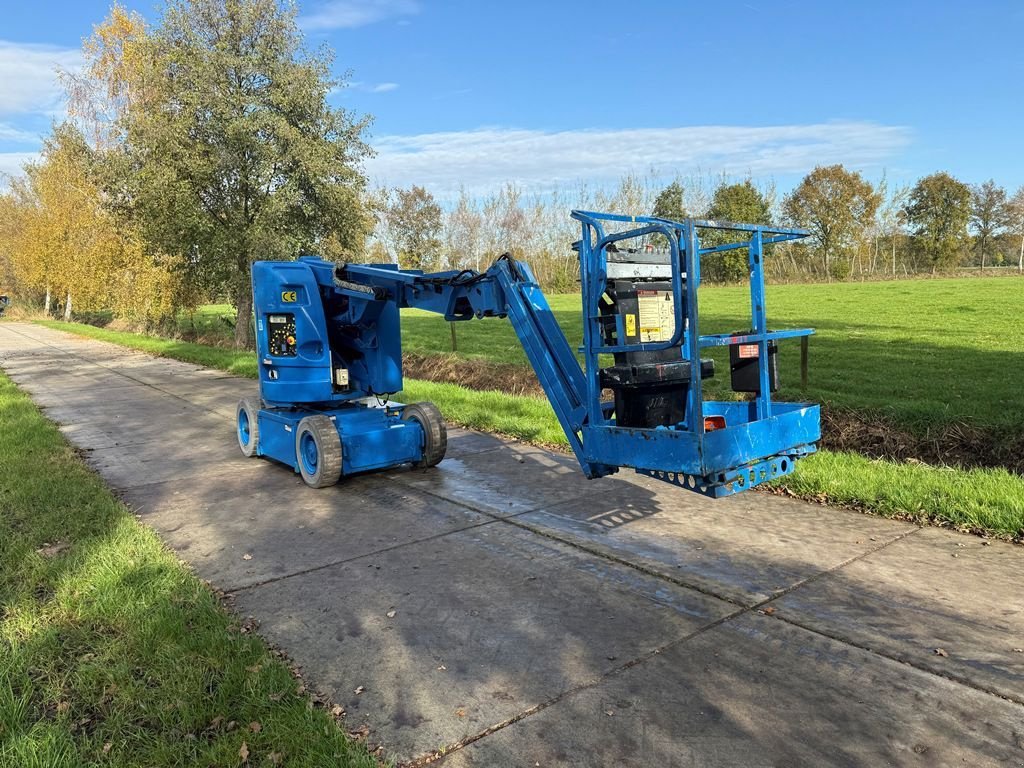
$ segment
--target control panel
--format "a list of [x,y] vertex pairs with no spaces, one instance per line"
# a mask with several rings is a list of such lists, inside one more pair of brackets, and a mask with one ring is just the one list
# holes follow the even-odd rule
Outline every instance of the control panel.
[[274,356],[292,357],[296,356],[296,329],[295,318],[293,314],[268,314],[267,319],[269,353]]

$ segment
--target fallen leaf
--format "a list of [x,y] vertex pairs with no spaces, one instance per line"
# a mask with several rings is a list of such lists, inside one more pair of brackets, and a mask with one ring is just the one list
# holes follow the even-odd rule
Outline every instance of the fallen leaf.
[[463,718],[466,716],[466,711],[462,708],[458,708],[455,713],[458,717]]
[[63,713],[68,711],[70,707],[70,703],[66,701],[61,701],[57,703],[56,709],[58,713]]
[[269,695],[269,699],[273,702],[277,702],[281,701],[283,694],[279,693],[274,693]]
[[259,672],[262,668],[262,664],[257,664],[250,666],[246,667],[246,671],[251,673],[255,673]]
[[610,717],[615,715],[613,714],[615,714],[613,710],[607,710],[606,709],[605,714]]
[[70,544],[66,542],[56,542],[52,543],[44,542],[43,546],[36,550],[36,553],[44,557],[51,558],[56,556],[71,547]]
[[243,740],[241,747],[239,751],[239,756],[243,762],[248,762],[249,754],[249,750],[247,744]]
[[336,704],[332,707],[331,712],[334,717],[340,717],[345,714],[345,709],[341,706]]
[[354,690],[354,694],[358,695],[362,694],[365,690],[365,686],[359,686]]
[[102,750],[103,754],[107,754],[111,751],[112,747],[112,743],[111,742],[107,742],[103,744]]
[[219,716],[214,717],[209,726],[211,728],[218,728],[224,720],[223,716],[217,715]]
[[252,559],[252,555],[248,553],[245,553],[242,558],[244,560],[248,561]]
[[273,765],[282,765],[284,755],[280,752],[271,752],[268,756],[269,762]]
[[392,609],[386,613],[387,618],[394,618],[396,615],[396,610]]
[[237,726],[237,722],[233,720],[227,723],[226,730],[230,731],[234,730]]
[[255,733],[259,733],[262,729],[261,723],[257,721],[254,721],[249,723],[249,730]]
[[763,613],[766,615],[770,615],[774,614],[776,610],[774,607],[771,606],[764,608]]
[[942,657],[948,657],[948,652],[941,648],[937,648],[933,650],[935,654]]

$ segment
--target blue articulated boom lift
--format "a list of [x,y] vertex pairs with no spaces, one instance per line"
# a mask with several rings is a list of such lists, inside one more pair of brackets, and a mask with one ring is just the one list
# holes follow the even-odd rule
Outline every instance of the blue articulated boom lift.
[[[438,313],[450,322],[492,317],[509,318],[586,477],[599,478],[624,468],[717,498],[792,472],[797,460],[813,452],[820,435],[818,405],[773,401],[778,380],[775,359],[777,340],[812,334],[811,329],[768,331],[766,323],[763,260],[766,246],[807,236],[803,230],[702,220],[684,221],[573,211],[583,236],[574,246],[579,255],[584,337],[579,359],[567,340],[527,265],[505,255],[484,272],[465,270],[426,274],[392,265],[335,264],[310,256],[291,262],[259,261],[252,268],[261,402],[244,399],[238,404],[237,439],[246,456],[265,456],[293,467],[311,487],[326,487],[342,476],[406,464],[429,468],[444,459],[447,429],[433,403],[399,404],[388,399],[403,388],[399,310],[413,307]],[[746,249],[750,271],[751,329],[732,334],[700,335],[698,311],[701,256],[733,249]],[[727,402],[703,401],[702,380],[714,374],[713,360],[700,360],[702,348],[729,346],[732,389],[748,397]],[[735,242],[702,248],[699,237],[708,230],[730,232]]]

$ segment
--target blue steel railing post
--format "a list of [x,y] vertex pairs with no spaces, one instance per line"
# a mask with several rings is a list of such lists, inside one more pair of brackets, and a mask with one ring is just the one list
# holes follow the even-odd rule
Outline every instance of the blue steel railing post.
[[586,409],[589,424],[603,423],[604,419],[600,406],[599,357],[594,350],[597,345],[593,340],[600,337],[600,329],[598,323],[600,294],[595,295],[595,283],[598,255],[594,251],[592,244],[592,237],[595,233],[599,242],[605,233],[598,226],[585,221],[581,223],[582,232],[579,252],[580,256],[582,307],[584,324],[584,361]]
[[748,260],[751,278],[750,283],[752,327],[753,333],[763,335],[758,341],[759,355],[759,374],[760,390],[756,398],[757,419],[765,419],[771,416],[770,360],[769,355],[769,340],[764,336],[767,332],[763,262],[763,232],[757,229],[752,235],[748,251]]
[[687,277],[686,302],[686,329],[685,342],[690,363],[691,379],[686,407],[686,421],[688,429],[698,435],[698,448],[703,463],[703,443],[704,429],[702,384],[700,358],[700,338],[698,320],[699,261],[699,239],[696,226],[689,220],[685,231],[686,241],[683,263]]

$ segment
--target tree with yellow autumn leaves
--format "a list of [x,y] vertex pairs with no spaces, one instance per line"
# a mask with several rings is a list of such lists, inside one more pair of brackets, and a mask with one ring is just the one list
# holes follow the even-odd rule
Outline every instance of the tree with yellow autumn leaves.
[[342,83],[332,79],[326,53],[307,51],[297,26],[295,6],[278,0],[167,0],[160,24],[149,29],[140,16],[117,6],[84,43],[85,66],[81,72],[64,74],[72,124],[55,126],[38,163],[28,166],[24,178],[11,183],[0,205],[12,213],[0,233],[0,255],[21,287],[63,305],[65,317],[75,310],[106,308],[120,314],[155,322],[200,296],[226,296],[237,307],[235,345],[248,347],[251,310],[250,263],[257,258],[292,258],[303,252],[360,251],[371,227],[360,162],[370,151],[361,138],[367,120],[328,105],[327,94]]

